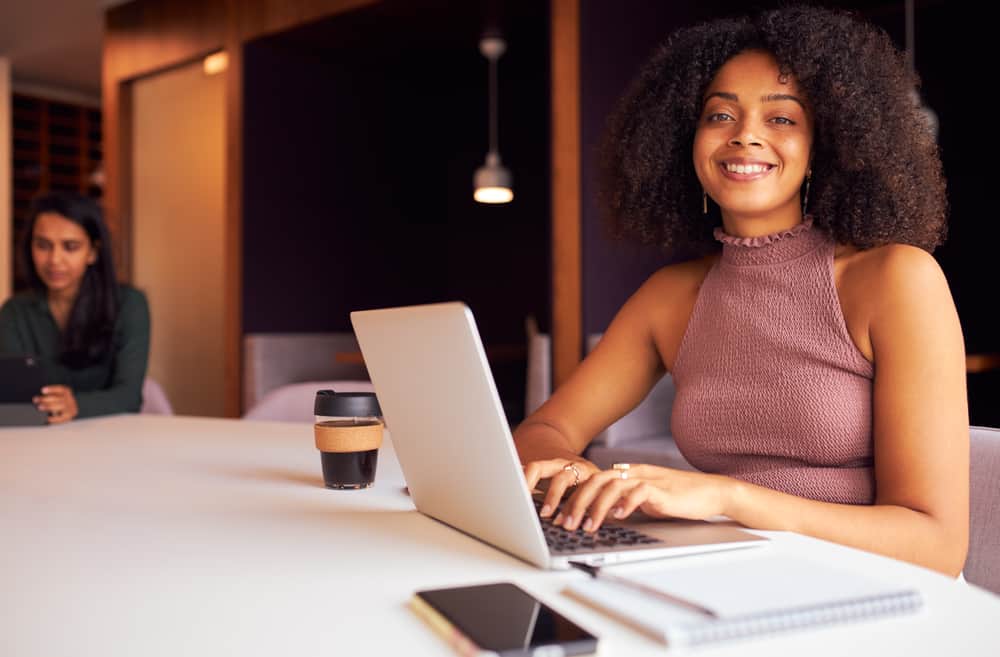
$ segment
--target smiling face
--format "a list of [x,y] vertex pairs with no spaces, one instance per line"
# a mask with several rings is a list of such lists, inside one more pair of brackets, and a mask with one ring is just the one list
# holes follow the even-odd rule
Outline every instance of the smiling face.
[[722,66],[708,87],[694,140],[693,157],[696,174],[707,194],[720,206],[726,232],[742,236],[764,235],[790,227],[802,221],[800,189],[809,166],[813,137],[813,120],[794,78],[781,78],[778,64],[772,54],[752,49],[736,55]]
[[32,260],[36,271],[46,286],[50,295],[74,297],[78,291],[88,266],[96,262],[98,250],[82,226],[56,213],[44,212],[37,216],[32,232],[31,243]]

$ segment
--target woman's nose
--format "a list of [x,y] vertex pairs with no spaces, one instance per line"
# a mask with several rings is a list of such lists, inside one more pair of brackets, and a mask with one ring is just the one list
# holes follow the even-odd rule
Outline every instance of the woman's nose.
[[730,139],[729,144],[733,146],[748,146],[750,145],[761,146],[760,141],[750,133],[744,131]]

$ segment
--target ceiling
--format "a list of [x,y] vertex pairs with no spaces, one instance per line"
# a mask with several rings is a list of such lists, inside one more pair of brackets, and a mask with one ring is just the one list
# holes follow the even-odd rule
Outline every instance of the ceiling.
[[[15,83],[74,93],[99,101],[101,82],[101,47],[104,11],[129,0],[0,0],[0,57],[10,58]],[[471,29],[462,32],[472,44],[492,13],[496,14],[499,8],[507,12],[521,3],[508,0],[481,0],[464,8],[464,14]],[[882,12],[899,10],[902,0],[827,0],[822,4],[864,7],[863,13],[873,18]],[[407,2],[390,2],[378,8],[383,20],[404,18],[413,20],[406,10]],[[453,14],[456,5],[442,0],[424,0],[422,9],[448,7]],[[436,33],[439,37],[444,26],[453,27],[452,21],[425,21],[421,29],[426,31],[426,25],[438,25]],[[940,3],[944,0],[916,0],[917,13],[923,7]]]
[[112,5],[123,4],[123,0],[0,0],[0,57],[6,57],[10,60],[15,83],[38,85],[77,93],[96,98],[100,98],[101,48],[103,25],[103,12]]

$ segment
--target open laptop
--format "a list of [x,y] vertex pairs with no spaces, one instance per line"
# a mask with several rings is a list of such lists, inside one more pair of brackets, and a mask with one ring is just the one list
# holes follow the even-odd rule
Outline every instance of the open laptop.
[[38,410],[32,402],[34,396],[39,395],[46,382],[43,366],[39,360],[30,356],[0,356],[0,426],[38,426],[47,424],[47,414]]
[[421,512],[519,558],[543,568],[568,568],[571,560],[594,565],[765,545],[768,540],[726,524],[677,520],[608,522],[599,539],[580,530],[568,532],[538,517],[537,506],[526,486],[521,466],[471,311],[458,302],[352,312],[352,322],[415,507]]

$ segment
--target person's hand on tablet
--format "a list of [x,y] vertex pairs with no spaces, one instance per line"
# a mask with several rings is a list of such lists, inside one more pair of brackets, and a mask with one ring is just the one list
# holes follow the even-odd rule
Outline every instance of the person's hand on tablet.
[[543,504],[540,513],[540,517],[550,517],[558,507],[566,491],[586,481],[592,475],[600,470],[596,465],[582,458],[574,459],[557,458],[535,461],[522,465],[529,490],[534,490],[541,480],[548,480],[548,486]]
[[41,395],[33,398],[33,402],[39,410],[48,413],[48,423],[53,424],[67,422],[76,417],[80,411],[72,389],[63,385],[49,385],[42,388]]

